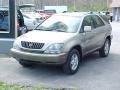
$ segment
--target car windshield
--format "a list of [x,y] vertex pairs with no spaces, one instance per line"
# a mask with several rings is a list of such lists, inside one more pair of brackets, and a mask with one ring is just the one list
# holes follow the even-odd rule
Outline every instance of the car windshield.
[[20,11],[25,12],[35,12],[35,7],[25,7],[20,9],[22,10]]
[[81,18],[80,17],[70,16],[64,16],[54,15],[49,18],[36,28],[36,30],[50,31],[54,31],[63,32],[73,33],[77,32],[78,29],[81,21]]

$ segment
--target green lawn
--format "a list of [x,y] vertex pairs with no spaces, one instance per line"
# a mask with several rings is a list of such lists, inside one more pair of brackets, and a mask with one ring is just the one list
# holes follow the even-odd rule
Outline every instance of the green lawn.
[[13,85],[8,84],[1,82],[0,83],[0,90],[80,90],[78,89],[73,89],[59,88],[49,88],[37,87],[27,86]]

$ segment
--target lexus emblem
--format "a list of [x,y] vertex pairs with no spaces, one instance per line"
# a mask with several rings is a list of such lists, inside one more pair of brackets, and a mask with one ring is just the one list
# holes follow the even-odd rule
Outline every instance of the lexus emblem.
[[30,42],[29,47],[32,47],[34,45],[31,43]]

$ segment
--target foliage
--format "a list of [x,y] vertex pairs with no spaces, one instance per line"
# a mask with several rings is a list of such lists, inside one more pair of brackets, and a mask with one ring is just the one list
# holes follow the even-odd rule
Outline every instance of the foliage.
[[40,87],[30,86],[26,86],[14,85],[15,84],[11,85],[6,83],[0,82],[0,90],[77,90],[79,89],[74,89],[60,88],[46,88]]
[[[76,11],[106,11],[108,9],[105,3],[104,4],[102,3],[94,2],[90,2],[90,1],[86,3],[84,2],[77,2],[76,5]],[[73,6],[72,4],[68,6],[68,10],[71,11],[75,11],[74,8],[74,4]]]

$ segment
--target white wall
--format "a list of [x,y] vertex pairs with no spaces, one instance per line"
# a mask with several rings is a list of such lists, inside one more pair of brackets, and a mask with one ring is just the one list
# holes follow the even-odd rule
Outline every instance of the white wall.
[[67,11],[67,6],[44,6],[44,9],[47,10],[56,10],[57,13],[61,13],[65,11]]

